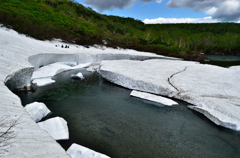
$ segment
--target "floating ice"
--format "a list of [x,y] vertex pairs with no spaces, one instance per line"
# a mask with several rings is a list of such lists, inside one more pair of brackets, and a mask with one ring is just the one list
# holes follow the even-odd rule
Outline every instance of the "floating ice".
[[38,122],[39,121],[50,113],[50,111],[46,106],[44,103],[34,102],[35,103],[28,104],[25,106],[25,110],[28,112],[35,122]]
[[71,78],[74,79],[84,79],[84,77],[80,71],[79,73],[75,74],[71,74]]
[[82,146],[74,143],[74,144],[71,145],[67,151],[67,152],[71,157],[72,158],[111,158],[105,155],[92,150]]
[[51,137],[56,140],[65,140],[69,139],[69,133],[67,125],[67,123],[63,118],[59,117],[54,117],[56,118],[52,118],[45,121],[41,122],[38,123],[39,127],[48,132]]
[[53,83],[55,83],[55,81],[53,79],[49,78],[38,78],[40,79],[36,79],[32,80],[32,83],[35,85],[40,86],[44,86],[49,85]]
[[142,92],[134,90],[133,90],[130,95],[136,97],[144,99],[155,102],[169,106],[176,105],[178,105],[178,103],[170,99],[165,98],[158,95],[150,94],[151,93]]

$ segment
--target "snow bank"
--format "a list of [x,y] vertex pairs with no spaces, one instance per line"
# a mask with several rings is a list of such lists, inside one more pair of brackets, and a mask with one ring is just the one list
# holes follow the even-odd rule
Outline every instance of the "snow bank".
[[194,105],[188,107],[202,113],[211,120],[218,125],[235,130],[240,131],[240,81],[239,67],[231,68],[225,68],[209,65],[203,65],[196,62],[181,61],[161,60],[131,61],[123,60],[121,61],[102,61],[101,63],[99,72],[104,78],[114,83],[125,87],[131,89],[172,97],[186,101]]
[[80,145],[78,145],[74,143],[74,144],[71,145],[67,151],[67,152],[71,157],[72,158],[111,158],[105,155],[92,150],[87,148]]
[[170,106],[174,105],[178,105],[178,103],[170,99],[165,98],[158,95],[150,94],[151,93],[142,92],[134,90],[133,90],[130,95],[136,97],[144,99],[155,102],[165,105]]
[[44,103],[34,102],[35,103],[28,104],[25,106],[25,110],[28,112],[35,122],[38,122],[39,121],[50,113],[50,111],[46,106]]
[[56,118],[52,118],[45,121],[41,122],[38,123],[39,127],[48,132],[51,137],[56,140],[65,140],[69,139],[69,133],[67,125],[67,123],[63,118],[59,117],[54,117]]

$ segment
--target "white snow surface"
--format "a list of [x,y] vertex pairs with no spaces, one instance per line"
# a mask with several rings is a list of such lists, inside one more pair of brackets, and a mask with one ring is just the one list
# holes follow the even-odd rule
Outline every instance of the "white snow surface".
[[[0,105],[0,116],[6,115],[9,116],[13,119],[17,119],[21,117],[21,123],[14,127],[14,130],[17,134],[12,143],[5,153],[8,158],[24,157],[25,158],[40,157],[57,158],[67,158],[69,156],[61,146],[53,139],[49,135],[49,134],[40,128],[26,111],[21,104],[21,100],[9,90],[10,89],[23,88],[30,85],[32,75],[34,71],[43,66],[57,62],[63,62],[81,64],[100,62],[102,60],[118,60],[122,59],[141,60],[156,58],[162,58],[176,60],[176,58],[160,56],[155,54],[135,51],[133,50],[115,49],[97,46],[88,48],[72,44],[67,44],[71,47],[69,49],[61,48],[60,45],[65,43],[59,40],[49,41],[42,41],[34,39],[18,33],[13,30],[5,28],[0,26],[0,95],[0,100],[2,101]],[[58,44],[58,47],[54,46]],[[7,89],[6,84],[9,88]]]
[[27,112],[28,112],[35,122],[38,122],[39,121],[50,113],[50,111],[46,106],[44,103],[36,102],[32,102],[34,103],[28,104],[24,107]]
[[71,157],[72,158],[111,158],[103,154],[97,152],[90,149],[74,143],[74,144],[71,145],[67,151],[67,152]]
[[63,118],[59,117],[54,117],[56,118],[52,118],[45,121],[41,122],[38,123],[39,127],[48,132],[51,137],[56,140],[65,140],[69,139],[69,133],[67,123]]
[[203,114],[216,124],[228,128],[235,130],[240,131],[240,78],[239,67],[229,68],[224,68],[216,66],[200,64],[196,62],[181,61],[159,60],[133,61],[124,60],[119,61],[101,61],[99,73],[106,79],[114,83],[125,87],[131,89],[147,92],[179,99],[195,105],[196,106],[189,106],[189,108],[193,109]]
[[155,102],[165,105],[170,106],[174,105],[178,105],[178,103],[170,99],[162,97],[158,95],[150,94],[151,93],[142,92],[134,90],[133,90],[130,95],[136,97],[143,99],[144,99]]

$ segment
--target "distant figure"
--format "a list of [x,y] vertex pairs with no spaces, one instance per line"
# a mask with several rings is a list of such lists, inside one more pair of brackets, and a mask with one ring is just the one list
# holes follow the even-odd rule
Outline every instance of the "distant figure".
[[67,48],[67,45],[64,47]]
[[69,49],[69,46],[68,47]]
[[64,48],[63,44],[61,47]]
[[59,47],[57,45],[54,46]]

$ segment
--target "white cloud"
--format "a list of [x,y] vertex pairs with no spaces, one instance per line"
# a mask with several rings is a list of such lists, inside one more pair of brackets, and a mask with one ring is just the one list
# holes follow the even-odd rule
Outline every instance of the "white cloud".
[[205,11],[206,14],[213,15],[217,10],[217,8],[215,7],[210,8],[209,10]]
[[191,9],[200,12],[204,12],[211,15],[213,19],[217,19],[224,22],[236,22],[240,20],[240,0],[169,0],[169,1],[166,6],[172,8],[180,8]]
[[225,1],[220,4],[222,5],[219,5],[217,11],[211,16],[216,19],[221,19],[223,21],[239,21],[240,19],[240,1],[238,0],[225,0]]
[[[99,11],[109,10],[118,9],[125,9],[123,8],[128,7],[132,6],[135,2],[141,2],[146,3],[150,2],[155,1],[155,0],[85,0],[84,3],[91,6],[96,8]],[[156,0],[157,1],[155,2],[160,3],[163,1],[161,0]]]
[[145,19],[143,22],[146,24],[156,24],[171,23],[215,23],[220,21],[216,20],[215,20],[210,17],[200,18],[160,18],[162,17],[155,19]]

